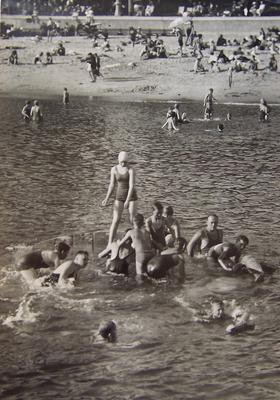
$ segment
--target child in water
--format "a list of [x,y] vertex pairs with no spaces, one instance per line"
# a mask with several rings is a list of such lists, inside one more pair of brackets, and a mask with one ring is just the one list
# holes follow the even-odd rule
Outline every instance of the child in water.
[[163,128],[167,125],[168,132],[169,131],[173,131],[171,130],[177,131],[180,129],[176,128],[174,121],[175,119],[175,113],[172,108],[173,107],[169,107],[167,114],[167,119],[165,123],[162,127]]

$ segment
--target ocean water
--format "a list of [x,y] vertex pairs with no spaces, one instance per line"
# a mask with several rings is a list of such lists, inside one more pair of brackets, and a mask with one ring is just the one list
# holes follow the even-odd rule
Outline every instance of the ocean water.
[[[180,106],[194,122],[180,126],[179,132],[170,133],[162,129],[168,104],[160,103],[129,103],[104,101],[94,98],[71,98],[71,103],[66,108],[57,97],[42,101],[44,121],[38,125],[22,121],[20,114],[24,101],[20,99],[2,98],[0,102],[1,120],[0,134],[1,160],[0,230],[1,256],[0,279],[0,333],[1,337],[0,394],[2,399],[115,399],[175,399],[233,399],[248,400],[279,399],[279,325],[280,253],[278,246],[280,235],[279,218],[280,176],[279,157],[279,106],[272,107],[271,121],[264,124],[258,123],[258,109],[256,105],[215,105],[215,116],[219,120],[204,122],[201,104],[188,102]],[[207,270],[203,262],[186,259],[186,277],[184,281],[163,281],[146,283],[140,286],[131,278],[107,276],[102,273],[104,263],[96,260],[96,253],[102,244],[102,233],[109,230],[112,208],[100,206],[107,192],[111,167],[117,163],[117,156],[120,150],[128,151],[134,164],[140,211],[147,217],[151,214],[151,204],[154,199],[172,205],[187,240],[205,221],[209,212],[217,212],[226,239],[232,240],[241,232],[250,238],[249,251],[259,260],[276,269],[259,284],[255,284],[249,275],[235,277]],[[61,234],[74,234],[76,248],[92,248],[89,265],[82,273],[79,286],[69,290],[55,289],[29,290],[14,269],[14,261],[20,251],[8,252],[6,246],[35,244],[39,249],[52,246],[53,238]],[[225,330],[231,319],[207,323],[196,322],[192,312],[209,308],[209,299],[214,296],[225,302],[229,313],[236,303],[249,310],[256,329],[234,336],[228,335]],[[116,343],[105,343],[97,334],[99,323],[112,319],[116,321],[119,337]],[[125,213],[119,230],[128,225],[128,217]],[[217,133],[217,124],[221,121],[225,126],[223,133]],[[232,121],[224,121],[228,112],[232,112]]]

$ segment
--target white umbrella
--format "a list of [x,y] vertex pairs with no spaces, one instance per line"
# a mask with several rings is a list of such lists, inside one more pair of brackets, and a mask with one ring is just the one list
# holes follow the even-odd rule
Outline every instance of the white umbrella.
[[186,20],[186,18],[180,17],[181,18],[177,18],[170,23],[169,28],[169,29],[180,28],[185,28],[188,23]]

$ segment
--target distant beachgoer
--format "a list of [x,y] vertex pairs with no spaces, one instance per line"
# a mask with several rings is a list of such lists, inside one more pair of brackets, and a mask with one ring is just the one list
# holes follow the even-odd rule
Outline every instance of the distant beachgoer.
[[172,206],[165,206],[163,210],[163,216],[165,217],[167,226],[168,226],[169,232],[173,235],[174,239],[178,239],[181,235],[180,234],[180,225],[178,221],[174,216],[174,211]]
[[53,58],[50,52],[46,52],[46,64],[53,64]]
[[277,62],[276,58],[274,54],[272,54],[270,59],[269,62],[268,69],[273,72],[276,72],[278,68]]
[[[102,203],[103,207],[107,205],[115,187],[117,185],[116,195],[114,203],[113,214],[113,218],[112,223],[110,228],[109,237],[107,248],[109,248],[111,244],[115,238],[120,221],[124,209],[128,208],[130,217],[131,224],[133,222],[133,218],[136,213],[137,203],[137,194],[135,188],[135,173],[133,168],[129,164],[129,157],[127,152],[123,151],[119,153],[118,159],[119,163],[111,169],[111,175],[110,182],[105,200]],[[100,258],[102,256],[103,252],[102,251],[99,255]]]
[[70,100],[70,96],[68,91],[67,88],[64,88],[63,93],[63,104],[69,104]]
[[265,99],[261,98],[260,100],[259,109],[259,121],[262,122],[266,122],[268,119],[270,111],[270,108],[267,103]]
[[226,118],[227,121],[231,121],[232,119],[232,114],[231,113],[227,113]]
[[34,60],[34,64],[43,64],[43,58],[42,60],[43,54],[43,52],[40,52],[39,55],[35,56]]
[[175,32],[177,39],[179,48],[179,52],[182,57],[183,51],[183,34],[180,28],[175,28]]
[[150,232],[153,244],[155,248],[161,251],[166,247],[165,238],[165,237],[168,232],[168,225],[164,216],[163,218],[163,208],[162,204],[158,201],[155,201],[152,206],[153,211],[152,216],[148,217],[146,221],[146,229]]
[[55,246],[54,250],[43,250],[34,251],[30,252],[19,259],[16,264],[16,269],[21,272],[22,275],[25,280],[30,283],[37,278],[36,270],[43,268],[57,268],[62,260],[66,258],[68,254],[70,249],[69,245],[63,242],[57,242]]
[[12,50],[12,51],[8,59],[8,64],[11,65],[11,64],[13,65],[17,65],[18,63],[18,57],[17,50]]
[[204,118],[206,119],[210,119],[212,118],[214,109],[213,108],[213,103],[217,101],[213,95],[213,88],[209,88],[209,93],[207,93],[204,99]]
[[32,108],[31,103],[28,99],[27,101],[26,99],[25,104],[23,108],[21,114],[22,112],[23,117],[26,121],[30,120],[31,108]]
[[232,86],[233,80],[233,68],[231,65],[228,69],[228,80],[229,88],[233,87]]
[[168,130],[168,131],[172,131],[172,130],[176,131],[180,130],[175,126],[175,121],[176,115],[172,107],[169,107],[166,117],[167,119],[163,126],[162,127],[163,129],[166,125]]
[[218,229],[218,222],[219,222],[217,214],[210,214],[207,220],[207,224],[206,228],[201,229],[196,232],[189,242],[187,248],[187,252],[189,256],[193,257],[196,250],[200,255],[206,256],[208,252],[211,247],[217,244],[222,243],[223,239],[223,231],[220,229]]
[[133,246],[135,250],[136,262],[136,274],[141,275],[148,271],[146,269],[149,260],[154,256],[155,252],[153,246],[151,237],[150,232],[145,229],[144,224],[144,218],[142,214],[137,213],[133,219],[133,229],[129,230],[121,241],[120,240],[119,246],[126,242],[129,238],[131,238]]
[[217,128],[218,132],[223,132],[224,128],[224,126],[221,122],[220,124],[218,124]]
[[31,109],[30,116],[32,120],[38,122],[42,120],[43,119],[43,115],[41,109],[37,100],[34,100],[34,104]]
[[86,62],[87,68],[87,70],[92,81],[93,82],[97,81],[96,80],[96,73],[95,75],[96,67],[96,60],[95,56],[91,53],[88,53],[88,54],[85,59],[80,60],[83,62]]
[[59,56],[65,56],[66,52],[65,48],[62,42],[59,42],[58,45],[57,51],[56,51]]
[[50,276],[46,277],[41,284],[43,286],[48,286],[61,285],[65,286],[70,284],[72,286],[77,283],[79,275],[80,270],[86,267],[89,257],[87,251],[80,250],[76,254],[74,260],[69,260],[64,262],[60,265],[52,272]]

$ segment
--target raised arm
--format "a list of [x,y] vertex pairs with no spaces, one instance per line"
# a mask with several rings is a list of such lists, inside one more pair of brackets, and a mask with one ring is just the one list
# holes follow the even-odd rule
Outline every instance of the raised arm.
[[114,189],[115,183],[115,167],[112,167],[111,172],[110,181],[107,193],[105,200],[102,201],[102,205],[105,206],[108,204],[108,201],[112,194]]

